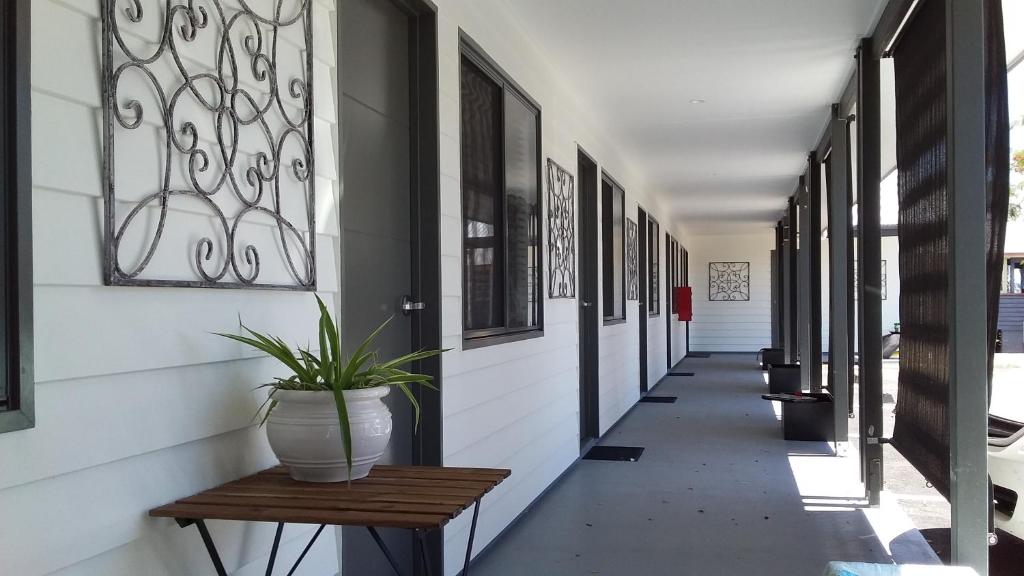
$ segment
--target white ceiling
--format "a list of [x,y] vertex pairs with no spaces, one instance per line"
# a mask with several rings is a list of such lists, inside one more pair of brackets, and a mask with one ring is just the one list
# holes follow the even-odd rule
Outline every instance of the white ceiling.
[[794,189],[810,148],[815,145],[827,119],[829,105],[838,98],[854,67],[853,53],[859,38],[871,30],[883,0],[502,0],[510,13],[558,69],[590,115],[604,127],[628,161],[640,172],[651,192],[693,233],[730,232],[773,224]]

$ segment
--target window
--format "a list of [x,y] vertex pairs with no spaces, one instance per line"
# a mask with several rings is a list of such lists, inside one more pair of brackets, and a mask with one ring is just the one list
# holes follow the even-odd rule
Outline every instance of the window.
[[660,315],[661,306],[659,284],[659,239],[660,235],[658,222],[649,216],[648,219],[647,251],[648,263],[648,282],[647,284],[649,308],[649,315],[651,317]]
[[0,320],[0,433],[32,427],[34,423],[31,326],[32,260],[30,247],[31,235],[31,177],[30,137],[29,22],[30,0],[0,1]]
[[540,137],[540,108],[464,35],[461,44],[461,156],[463,231],[463,319],[465,340],[483,344],[538,335],[542,328],[540,225],[541,202]]
[[625,238],[624,215],[624,190],[605,174],[602,180],[602,253],[603,315],[605,325],[625,321],[626,316],[625,303],[625,271],[624,252]]

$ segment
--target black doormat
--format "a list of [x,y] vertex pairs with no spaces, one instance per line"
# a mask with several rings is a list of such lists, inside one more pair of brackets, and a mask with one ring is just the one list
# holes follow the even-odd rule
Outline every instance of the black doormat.
[[691,372],[669,372],[668,375],[670,376],[687,377],[691,377],[695,376],[695,373]]
[[616,461],[636,462],[640,457],[644,451],[643,447],[603,446],[593,446],[582,459],[587,460]]
[[675,403],[678,397],[674,396],[646,396],[642,398],[641,397],[640,402],[655,403]]
[[687,357],[696,358],[710,358],[711,354],[707,352],[691,352],[687,354]]

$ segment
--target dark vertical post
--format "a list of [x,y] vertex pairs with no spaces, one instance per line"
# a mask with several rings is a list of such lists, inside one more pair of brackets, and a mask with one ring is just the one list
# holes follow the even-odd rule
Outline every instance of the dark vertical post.
[[795,363],[799,356],[798,344],[797,287],[798,277],[797,272],[798,250],[797,236],[798,232],[797,211],[796,198],[791,198],[789,202],[788,214],[787,245],[786,258],[788,263],[786,271],[786,280],[789,287],[787,291],[785,304],[786,314],[786,362]]
[[778,333],[778,347],[785,349],[785,291],[787,283],[785,279],[785,217],[783,217],[775,225],[775,260],[778,266],[778,279],[776,283],[778,286],[778,304],[775,309],[775,321],[778,325],[777,329]]
[[855,395],[855,344],[857,340],[857,307],[855,303],[855,232],[852,222],[852,211],[854,203],[854,178],[856,171],[853,160],[854,151],[852,144],[856,118],[852,115],[847,119],[846,128],[846,134],[847,156],[845,164],[847,168],[845,210],[848,222],[845,232],[847,239],[847,253],[846,264],[848,281],[846,288],[848,306],[847,311],[847,325],[848,351],[847,362],[848,398],[850,403],[848,416],[852,417],[854,413],[852,402]]
[[808,204],[809,198],[807,180],[807,171],[799,178],[799,184],[795,195],[797,199],[799,208],[798,219],[798,259],[797,290],[798,304],[797,308],[798,324],[798,345],[800,362],[801,366],[800,370],[801,390],[809,390],[811,378],[810,339],[811,328],[810,321],[810,265],[812,234],[809,217],[811,212]]
[[985,391],[988,380],[986,258],[986,158],[984,1],[946,0],[947,119],[948,125],[947,161],[949,256],[949,345],[950,491],[953,564],[972,567],[980,576],[988,575],[988,538],[989,502],[987,459],[987,425],[988,397]]
[[882,446],[879,442],[883,434],[882,407],[881,306],[880,163],[880,79],[879,60],[875,57],[871,39],[863,39],[858,52],[860,120],[858,126],[859,165],[858,224],[859,230],[858,249],[860,325],[859,367],[862,452],[867,495],[872,506],[879,506],[883,475]]
[[807,189],[808,223],[808,231],[806,235],[808,255],[808,307],[807,320],[809,324],[808,345],[808,356],[804,361],[809,370],[809,387],[812,392],[822,392],[822,337],[821,294],[822,290],[821,277],[821,165],[816,153],[810,153],[809,161]]
[[849,222],[848,185],[849,159],[846,120],[841,118],[838,105],[833,105],[831,127],[831,183],[828,192],[829,263],[830,283],[830,356],[829,360],[834,408],[835,439],[838,454],[842,452],[841,444],[848,442],[849,412],[850,398],[848,394],[850,375],[847,371],[850,355],[849,345],[850,341],[848,320],[850,303],[847,288],[849,284],[848,267]]

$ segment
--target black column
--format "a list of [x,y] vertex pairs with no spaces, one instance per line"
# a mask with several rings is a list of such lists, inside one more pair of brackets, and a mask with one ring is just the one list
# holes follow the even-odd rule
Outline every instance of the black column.
[[859,171],[858,218],[859,237],[857,246],[859,277],[858,289],[860,322],[859,327],[860,342],[859,357],[860,406],[861,412],[860,430],[867,495],[872,506],[879,505],[883,479],[882,446],[878,442],[883,435],[882,410],[881,297],[880,172],[880,77],[879,60],[875,57],[871,39],[863,39],[858,54],[860,120],[858,124]]
[[785,295],[786,325],[785,332],[786,336],[785,344],[786,362],[795,363],[799,358],[798,337],[798,292],[797,288],[798,276],[798,259],[797,236],[798,230],[797,203],[795,198],[790,198],[787,219],[788,223],[786,252],[785,257],[787,262],[786,271],[786,281],[789,287]]
[[810,325],[809,336],[809,357],[802,361],[809,363],[810,383],[811,392],[822,392],[822,338],[821,261],[821,166],[816,153],[810,153],[809,160],[807,191],[808,195],[807,203],[809,214],[809,229],[805,235],[806,245],[809,256],[809,272],[808,285],[809,295],[807,316]]

